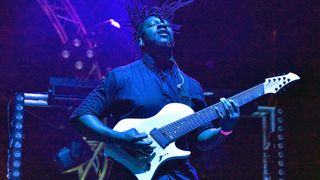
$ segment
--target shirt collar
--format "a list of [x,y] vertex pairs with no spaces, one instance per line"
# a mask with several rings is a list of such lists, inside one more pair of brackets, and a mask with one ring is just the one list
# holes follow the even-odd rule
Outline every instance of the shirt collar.
[[154,59],[150,56],[146,54],[144,54],[142,60],[145,65],[150,69],[153,71],[157,72],[158,73],[170,72],[174,72],[174,71],[176,68],[176,64],[172,61],[168,60],[167,64],[164,64],[163,67],[161,67],[155,63]]

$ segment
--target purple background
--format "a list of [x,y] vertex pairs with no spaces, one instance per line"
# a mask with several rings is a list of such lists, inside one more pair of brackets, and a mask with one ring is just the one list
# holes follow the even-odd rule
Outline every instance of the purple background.
[[[205,89],[225,89],[234,90],[245,89],[262,82],[264,78],[274,75],[290,72],[294,72],[301,76],[302,80],[290,86],[287,91],[276,96],[264,98],[258,102],[262,105],[269,105],[283,107],[286,113],[287,127],[287,171],[288,179],[315,178],[320,176],[319,172],[320,158],[319,124],[317,111],[319,107],[320,73],[320,2],[292,0],[278,1],[274,0],[264,1],[221,1],[201,0],[178,11],[175,17],[175,22],[182,25],[181,34],[176,35],[176,45],[175,52],[180,68],[196,79],[200,81]],[[44,92],[48,89],[50,76],[73,77],[80,77],[87,72],[78,72],[68,60],[62,59],[60,55],[62,48],[59,38],[48,19],[36,1],[13,0],[0,2],[0,110],[1,114],[0,133],[0,179],[4,179],[5,173],[7,134],[6,105],[15,92]],[[138,48],[132,40],[131,29],[124,27],[117,29],[106,25],[96,26],[101,22],[111,18],[118,20],[124,20],[128,17],[121,6],[115,1],[90,1],[81,0],[73,3],[88,30],[96,33],[92,36],[97,41],[96,56],[104,74],[108,68],[113,68],[133,61],[139,54]],[[25,133],[31,138],[26,137],[24,149],[28,149],[28,145],[41,144],[41,140],[36,143],[31,137],[33,133],[42,132],[54,118],[43,119],[44,115],[38,120],[26,121]],[[27,166],[34,166],[33,170],[38,168],[39,177],[43,172],[40,164],[23,164]],[[60,139],[56,135],[60,133],[53,130],[45,136]],[[32,162],[32,152],[24,157],[24,163]],[[36,115],[41,112],[30,109]],[[28,172],[24,172],[26,176],[33,177]],[[53,159],[44,157],[43,161]],[[35,117],[27,113],[27,117]],[[27,129],[32,128],[33,132]]]

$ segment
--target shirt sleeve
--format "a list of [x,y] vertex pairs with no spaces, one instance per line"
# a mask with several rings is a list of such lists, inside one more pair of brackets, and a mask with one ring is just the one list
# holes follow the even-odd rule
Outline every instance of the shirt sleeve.
[[73,121],[81,116],[86,115],[92,115],[97,117],[100,119],[106,116],[110,113],[110,107],[114,99],[117,87],[117,82],[113,72],[108,72],[105,79],[99,83],[99,85],[93,90],[92,90],[82,103],[78,106],[72,114],[70,118],[71,121]]

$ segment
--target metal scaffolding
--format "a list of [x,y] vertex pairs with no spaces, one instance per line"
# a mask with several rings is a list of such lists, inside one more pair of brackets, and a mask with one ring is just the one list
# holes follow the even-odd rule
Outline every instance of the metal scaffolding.
[[[80,18],[77,12],[69,0],[56,0],[52,1],[44,0],[36,0],[41,7],[44,12],[48,17],[50,21],[58,35],[61,41],[62,45],[70,43],[75,38],[79,38],[84,45],[87,49],[87,55],[92,61],[92,67],[88,75],[89,76],[93,74],[96,78],[94,79],[101,79],[102,76],[100,68],[96,58],[92,58],[94,55],[93,50],[96,46],[95,41],[89,38],[88,32]],[[61,53],[64,57],[63,53],[67,54],[70,53],[65,51],[64,49]]]

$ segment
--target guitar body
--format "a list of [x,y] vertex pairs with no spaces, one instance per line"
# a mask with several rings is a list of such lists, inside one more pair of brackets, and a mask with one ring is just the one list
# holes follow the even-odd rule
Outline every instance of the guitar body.
[[172,103],[165,106],[159,113],[154,116],[150,118],[142,119],[125,119],[120,121],[113,129],[113,130],[121,132],[134,128],[139,132],[144,132],[148,134],[148,138],[150,138],[153,142],[151,146],[155,146],[154,152],[152,157],[148,159],[139,159],[134,157],[128,153],[118,145],[110,144],[106,144],[106,148],[104,152],[107,157],[110,157],[120,163],[126,167],[140,180],[151,179],[156,171],[160,165],[169,160],[176,159],[181,159],[189,157],[191,153],[188,151],[184,151],[177,148],[174,142],[171,143],[163,149],[152,137],[149,133],[153,129],[162,127],[175,121],[182,118],[194,113],[194,111],[189,107],[183,104],[176,103]]

